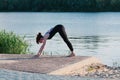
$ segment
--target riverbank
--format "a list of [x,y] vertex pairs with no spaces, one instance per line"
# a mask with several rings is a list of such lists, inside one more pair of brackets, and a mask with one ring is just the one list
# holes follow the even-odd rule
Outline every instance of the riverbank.
[[42,56],[39,58],[34,58],[32,54],[0,54],[0,69],[14,70],[17,71],[25,72],[36,73],[50,75],[58,75],[76,77],[74,76],[78,77],[95,78],[112,79],[119,79],[120,77],[120,67],[112,67],[102,64],[99,60],[94,57],[86,56],[67,57],[63,56]]

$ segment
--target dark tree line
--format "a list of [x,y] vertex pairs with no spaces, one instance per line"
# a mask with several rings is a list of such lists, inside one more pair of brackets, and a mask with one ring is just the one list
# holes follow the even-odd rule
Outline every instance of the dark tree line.
[[21,11],[40,12],[46,11],[53,12],[60,12],[58,11],[64,12],[68,11],[75,12],[80,12],[84,11],[89,12],[106,11],[120,11],[120,0],[0,0],[0,9],[1,13],[3,11],[9,12],[10,11],[19,11],[23,12]]

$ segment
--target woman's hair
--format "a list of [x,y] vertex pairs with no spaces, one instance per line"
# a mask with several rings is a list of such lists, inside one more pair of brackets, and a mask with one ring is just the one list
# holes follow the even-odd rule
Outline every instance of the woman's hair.
[[40,38],[44,38],[43,37],[40,32],[37,34],[36,41],[36,43],[39,44],[39,42]]

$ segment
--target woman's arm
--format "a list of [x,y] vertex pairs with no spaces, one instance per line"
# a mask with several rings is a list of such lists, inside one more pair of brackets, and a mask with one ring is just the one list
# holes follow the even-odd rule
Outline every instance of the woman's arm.
[[37,54],[39,56],[40,56],[45,46],[46,42],[46,41],[45,39],[39,50]]
[[37,54],[39,56],[40,56],[46,44],[46,41],[49,36],[49,34],[46,34],[44,37],[44,39],[43,43],[40,48]]

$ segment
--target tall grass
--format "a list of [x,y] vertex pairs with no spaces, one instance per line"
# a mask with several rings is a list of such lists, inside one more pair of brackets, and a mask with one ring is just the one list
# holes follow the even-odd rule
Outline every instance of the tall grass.
[[5,30],[1,30],[3,31],[0,31],[0,53],[4,53],[15,54],[26,54],[28,51],[29,44],[24,40],[24,37],[19,37],[21,36],[14,34],[16,33],[10,32],[6,32]]

